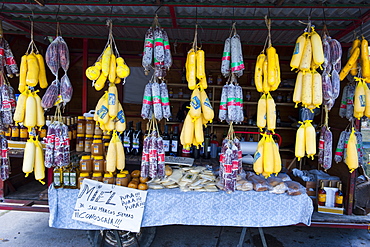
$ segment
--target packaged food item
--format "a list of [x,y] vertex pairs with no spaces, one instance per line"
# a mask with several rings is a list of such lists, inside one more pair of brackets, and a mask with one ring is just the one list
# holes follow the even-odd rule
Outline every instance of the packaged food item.
[[292,181],[288,181],[284,183],[287,187],[287,191],[288,195],[294,196],[299,195],[306,193],[306,188],[301,185],[300,183]]

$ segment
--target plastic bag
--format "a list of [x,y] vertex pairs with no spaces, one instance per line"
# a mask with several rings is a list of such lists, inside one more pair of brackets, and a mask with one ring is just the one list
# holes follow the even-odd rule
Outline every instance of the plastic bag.
[[63,102],[64,105],[66,105],[66,103],[70,102],[71,99],[73,94],[73,88],[68,76],[66,74],[61,78],[60,85],[60,92]]
[[52,83],[47,89],[43,97],[42,98],[41,104],[44,109],[47,109],[52,108],[57,100],[59,93],[59,82],[57,79],[52,82]]
[[269,186],[266,179],[261,175],[252,175],[251,177],[250,175],[248,179],[253,183],[253,188],[254,190],[259,192],[262,191],[267,191],[269,188]]
[[287,194],[293,196],[304,194],[306,193],[306,188],[301,185],[300,183],[292,181],[288,181],[290,182],[285,182],[285,184],[287,187]]

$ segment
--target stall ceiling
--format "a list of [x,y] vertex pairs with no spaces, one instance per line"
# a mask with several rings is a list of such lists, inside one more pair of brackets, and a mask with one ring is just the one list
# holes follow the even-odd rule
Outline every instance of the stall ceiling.
[[[268,15],[272,21],[271,35],[274,45],[290,45],[303,31],[309,18],[320,33],[325,23],[331,36],[345,43],[351,42],[354,33],[370,38],[370,1],[358,0],[272,0],[268,1],[258,0],[232,0],[201,0],[195,1],[185,0],[119,1],[115,0],[107,1],[49,1],[19,0],[17,1],[4,1],[0,7],[0,17],[3,21],[4,33],[12,34],[29,35],[30,31],[30,20],[34,20],[34,34],[40,38],[48,36],[54,36],[56,32],[56,22],[60,23],[63,37],[106,39],[108,32],[106,23],[109,18],[113,21],[113,33],[116,39],[132,41],[142,41],[148,27],[152,25],[153,17],[157,14],[161,26],[167,30],[169,37],[172,41],[189,43],[193,39],[195,24],[199,24],[199,37],[204,43],[213,44],[222,44],[229,35],[232,23],[236,22],[237,30],[244,44],[264,44],[267,34],[264,17]],[[44,7],[35,2],[45,2]]]

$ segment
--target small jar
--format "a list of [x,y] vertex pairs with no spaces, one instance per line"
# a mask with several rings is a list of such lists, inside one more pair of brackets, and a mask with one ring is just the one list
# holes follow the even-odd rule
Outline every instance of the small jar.
[[85,118],[82,116],[78,116],[77,127],[77,134],[85,134],[86,129],[86,125]]
[[91,145],[91,151],[92,155],[100,156],[104,155],[104,147],[103,143],[101,139],[94,139],[92,144]]
[[12,126],[12,133],[11,140],[14,141],[19,141],[19,133],[20,135],[19,130],[19,128],[17,124],[16,124]]
[[85,138],[84,147],[84,151],[90,153],[91,151],[91,146],[93,139],[93,135],[86,135]]
[[125,173],[119,173],[118,175],[117,173],[116,184],[118,186],[122,186],[127,187],[129,182],[128,178]]
[[95,123],[94,135],[102,135],[103,133],[102,128],[101,130],[100,126],[98,122]]
[[128,170],[124,170],[120,173],[126,174],[126,176],[130,182],[131,180],[131,176]]
[[85,125],[86,129],[85,127],[86,134],[90,135],[94,135],[95,127],[95,122],[93,118],[94,117],[86,117],[86,127]]
[[82,181],[86,178],[90,178],[89,173],[85,172],[81,172],[83,173],[80,173],[80,175],[78,179],[78,188],[80,189],[82,186]]
[[91,179],[97,181],[102,182],[103,179],[102,174],[101,172],[94,172]]
[[103,183],[108,184],[114,184],[115,182],[115,177],[114,179],[113,174],[107,173],[104,174]]
[[89,155],[85,155],[81,157],[80,164],[80,170],[81,172],[85,172],[89,173],[92,172],[93,168],[92,170],[92,163],[91,156]]
[[104,161],[105,161],[103,156],[94,156],[93,163],[93,171],[95,172],[99,172],[103,173],[104,171]]
[[76,147],[76,151],[79,152],[83,152],[84,150],[84,146],[85,138],[84,134],[77,134]]
[[23,125],[21,125],[19,135],[19,140],[23,142],[27,141],[28,137],[28,131],[27,127],[26,127]]

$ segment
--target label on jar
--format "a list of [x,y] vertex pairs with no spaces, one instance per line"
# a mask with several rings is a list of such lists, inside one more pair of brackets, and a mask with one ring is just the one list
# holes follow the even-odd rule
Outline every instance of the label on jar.
[[126,136],[125,134],[124,138],[124,142],[122,143],[124,143],[124,147],[126,148],[130,148],[130,140],[129,136]]
[[94,170],[98,171],[99,169],[100,171],[100,163],[98,162],[94,162]]
[[139,138],[133,138],[133,149],[139,149]]
[[95,154],[99,154],[100,152],[99,153],[100,149],[99,151],[99,145],[94,145],[93,148],[93,153]]
[[83,130],[83,124],[82,123],[78,123],[78,126],[77,127],[78,131],[83,132],[84,128]]
[[81,148],[85,147],[84,146],[84,141],[79,141],[78,146]]
[[82,162],[81,165],[81,170],[87,170],[87,163],[86,162]]
[[69,172],[64,172],[63,175],[63,182],[64,186],[70,186],[70,179]]
[[92,131],[93,129],[93,125],[91,123],[87,123],[86,126],[86,130],[88,131]]
[[76,174],[75,172],[71,172],[69,175],[69,182],[70,186],[76,186],[77,184]]
[[121,183],[121,182],[118,178],[116,181],[116,185],[118,186],[122,186]]
[[20,138],[27,138],[28,136],[28,130],[26,129],[20,129]]

